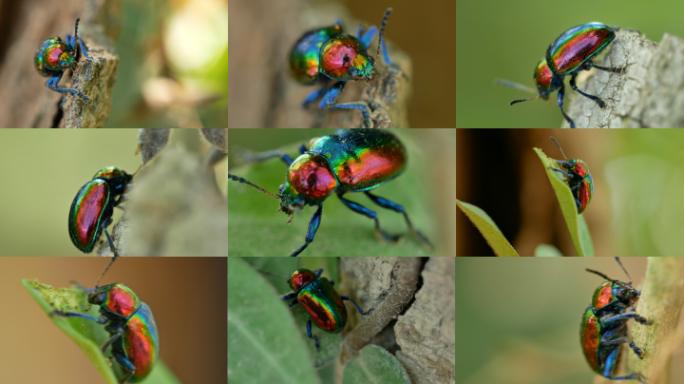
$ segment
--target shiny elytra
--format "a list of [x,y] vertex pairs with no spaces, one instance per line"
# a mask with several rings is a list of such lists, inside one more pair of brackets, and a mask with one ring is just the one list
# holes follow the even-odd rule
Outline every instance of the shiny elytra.
[[292,274],[289,280],[290,287],[297,293],[297,302],[300,304],[308,318],[319,328],[327,333],[336,334],[341,332],[344,328],[347,322],[348,315],[344,304],[340,296],[335,290],[326,277],[316,277],[315,273],[306,269],[299,269]]

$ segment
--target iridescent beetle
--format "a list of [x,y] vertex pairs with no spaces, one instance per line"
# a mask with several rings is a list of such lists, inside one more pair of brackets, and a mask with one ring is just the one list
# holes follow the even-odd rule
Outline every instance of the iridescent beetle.
[[602,110],[605,106],[605,102],[598,97],[586,93],[578,89],[576,85],[576,77],[581,70],[589,70],[594,67],[600,70],[621,74],[625,68],[609,68],[595,65],[592,60],[597,55],[609,44],[615,39],[615,30],[602,23],[590,22],[572,28],[564,32],[548,47],[546,55],[535,68],[533,78],[537,86],[537,92],[523,85],[503,80],[496,80],[497,84],[539,93],[539,97],[528,99],[511,100],[510,105],[525,101],[542,99],[547,100],[551,92],[558,90],[558,104],[564,116],[571,128],[575,128],[574,122],[566,113],[563,108],[563,100],[565,91],[563,77],[571,74],[570,83],[571,88],[586,97],[596,102]]
[[388,8],[384,15],[379,34],[379,38],[376,59],[369,55],[367,51],[375,34],[379,32],[375,26],[370,27],[364,34],[360,26],[355,36],[344,34],[339,20],[332,26],[313,30],[304,34],[293,47],[289,57],[290,71],[293,78],[303,85],[311,85],[322,83],[321,88],[310,93],[301,105],[305,108],[323,95],[319,104],[320,108],[359,109],[363,114],[365,128],[372,128],[374,125],[370,115],[370,107],[364,102],[360,102],[337,104],[335,101],[343,89],[347,81],[358,80],[372,80],[375,74],[374,68],[382,47],[384,59],[387,65],[392,65],[384,42],[382,38],[386,23],[392,9]]
[[312,139],[308,151],[302,144],[300,148],[301,156],[294,160],[286,154],[276,150],[242,157],[250,161],[258,161],[278,156],[289,167],[286,183],[280,186],[280,195],[273,194],[242,178],[228,174],[229,179],[246,184],[270,196],[280,199],[280,210],[292,218],[293,212],[302,209],[307,205],[318,207],[310,220],[305,242],[289,256],[297,256],[312,242],[321,222],[322,204],[334,191],[346,207],[375,221],[375,233],[382,239],[397,243],[403,236],[387,234],[380,229],[377,214],[359,204],[344,198],[346,192],[364,192],[376,205],[402,214],[410,230],[428,247],[433,247],[426,237],[414,229],[408,215],[402,206],[381,197],[373,195],[368,191],[393,179],[402,173],[406,165],[407,155],[405,147],[395,136],[386,130],[378,130],[340,129],[335,134]]
[[126,285],[119,283],[110,284],[100,287],[99,282],[117,257],[113,257],[98,279],[94,289],[88,289],[76,283],[71,283],[88,295],[88,303],[100,306],[101,317],[97,318],[78,312],[67,312],[54,309],[51,313],[52,316],[77,317],[96,322],[105,325],[105,329],[112,337],[100,347],[103,355],[110,345],[113,358],[121,365],[124,372],[124,376],[120,383],[137,383],[142,381],[148,376],[158,359],[159,351],[159,338],[158,329],[151,310],[147,304],[140,301],[136,294]]
[[585,162],[579,159],[572,159],[568,160],[555,138],[551,137],[560,150],[566,160],[555,160],[564,170],[559,169],[549,166],[548,169],[566,175],[568,184],[574,197],[579,215],[586,209],[591,200],[593,193],[593,179]]
[[70,207],[68,222],[68,231],[73,244],[84,253],[91,253],[102,232],[104,231],[113,254],[119,256],[106,228],[112,221],[113,209],[123,201],[125,191],[135,174],[131,175],[116,167],[106,167],[97,172],[90,181],[80,188]]
[[51,90],[62,93],[70,93],[76,95],[87,103],[90,103],[89,98],[77,90],[68,88],[59,88],[58,84],[67,69],[76,67],[77,62],[76,58],[77,54],[76,40],[78,40],[82,52],[86,57],[90,57],[86,48],[81,39],[77,34],[78,26],[80,19],[77,19],[75,26],[75,36],[66,35],[66,42],[57,36],[45,41],[36,52],[34,58],[34,63],[37,71],[44,77],[51,77],[45,85]]
[[[602,273],[591,269],[585,269],[589,272],[600,276],[607,280],[598,287],[593,296],[591,305],[586,309],[582,318],[580,333],[580,342],[585,356],[591,368],[597,373],[611,380],[638,380],[645,384],[644,378],[639,373],[634,373],[624,376],[614,376],[618,363],[622,344],[628,344],[639,358],[643,359],[643,350],[635,345],[628,335],[626,324],[629,319],[633,319],[641,324],[650,325],[649,321],[633,311],[634,306],[640,295],[638,291],[632,287],[631,276],[629,283],[612,280]],[[617,256],[617,261],[625,273],[629,275]]]

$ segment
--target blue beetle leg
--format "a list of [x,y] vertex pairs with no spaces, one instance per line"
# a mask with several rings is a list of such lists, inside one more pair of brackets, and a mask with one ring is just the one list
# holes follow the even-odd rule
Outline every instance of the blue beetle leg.
[[600,319],[602,326],[609,325],[618,322],[622,322],[628,319],[633,318],[635,321],[645,325],[650,325],[651,323],[650,321],[638,314],[634,312],[627,313],[619,314],[612,316],[607,316]]
[[550,170],[560,173],[564,174],[566,177],[570,178],[571,176],[571,175],[564,171],[559,169],[548,166],[547,168]]
[[315,213],[311,216],[308,229],[307,234],[305,238],[305,243],[293,252],[289,257],[294,257],[299,255],[313,240],[316,232],[320,225],[322,213],[322,204],[319,204],[317,209]]
[[114,257],[118,257],[119,256],[114,246],[110,236],[106,228],[106,226],[103,226],[102,229],[103,229],[108,241],[110,248],[110,250],[114,253]]
[[313,271],[316,276],[316,277],[320,277],[323,272],[323,269],[318,269]]
[[237,151],[237,156],[246,162],[257,162],[261,161],[275,157],[279,157],[285,164],[289,166],[294,160],[288,155],[278,150],[267,151],[263,152],[254,152],[240,148]]
[[89,104],[91,100],[80,92],[74,89],[65,88],[61,88],[57,87],[57,86],[63,75],[63,73],[51,77],[46,84],[48,88],[56,92],[63,93],[70,93],[75,95],[82,99]]
[[420,231],[415,230],[412,224],[408,215],[403,207],[391,201],[384,198],[380,197],[374,195],[369,192],[364,193],[376,204],[384,208],[392,210],[399,213],[402,213],[409,228],[411,232],[415,235],[425,244],[430,248],[434,249],[433,245],[430,242]]
[[395,243],[399,242],[403,237],[402,235],[390,235],[380,229],[379,222],[378,218],[376,213],[370,210],[359,204],[343,198],[344,192],[337,192],[337,197],[341,200],[343,204],[353,211],[368,217],[375,220],[375,231],[378,236],[385,240]]
[[100,348],[101,352],[104,354],[106,350],[113,342],[117,340],[122,336],[124,331],[121,327],[117,327],[115,331],[116,333],[113,334]]
[[297,293],[295,292],[293,292],[286,295],[281,298],[283,300],[289,300],[296,297],[297,295]]
[[313,338],[314,340],[316,350],[319,351],[320,349],[318,338],[316,335],[313,335],[312,337],[311,326],[311,321],[310,318],[307,322],[307,334],[309,338]]
[[292,300],[294,301],[290,302],[289,307],[293,307],[294,305],[299,304],[298,300],[294,299],[296,300]]
[[355,306],[360,314],[364,315],[364,316],[369,314],[370,312],[374,310],[373,308],[365,312],[361,309],[359,305],[352,299],[347,296],[341,296],[341,299],[344,300],[348,300],[352,302]]
[[626,67],[620,67],[622,68],[614,67],[610,68],[596,65],[592,62],[585,62],[585,67],[592,67],[605,71],[620,74],[622,74]]
[[331,85],[330,81],[324,81],[320,88],[313,91],[308,94],[305,100],[301,103],[301,107],[303,108],[307,108],[309,104],[313,102],[319,98],[323,95],[330,89],[330,85]]
[[639,374],[635,373],[630,374],[632,375],[622,376],[604,376],[607,378],[611,380],[638,380],[642,383],[646,384],[646,382],[643,377]]
[[578,89],[576,82],[577,72],[576,72],[572,74],[572,75],[569,83],[572,89],[576,91],[582,95],[596,102],[601,109],[605,108],[605,103],[603,100],[596,96],[588,94]]
[[643,349],[637,346],[636,345],[632,339],[628,337],[623,337],[621,338],[615,339],[607,341],[601,343],[601,345],[617,345],[622,344],[624,343],[629,345],[637,356],[638,358],[643,359]]
[[561,82],[560,87],[558,91],[558,95],[557,102],[565,119],[569,123],[571,128],[575,128],[575,125],[573,121],[566,113],[563,108],[564,88],[564,84],[565,83]]
[[[77,39],[79,43],[81,50],[81,51],[85,56],[90,58],[90,56],[88,53],[88,49],[86,49],[86,48],[80,37],[76,36],[75,35],[75,39]],[[75,41],[74,44],[75,46]]]
[[372,43],[373,39],[377,33],[378,31],[377,27],[373,26],[372,26],[362,35],[364,36],[357,36],[361,41],[366,49],[370,49],[369,48]]
[[307,149],[306,148],[303,144],[302,144],[299,149],[300,153],[303,154],[305,153]]
[[126,372],[124,378],[118,383],[122,384],[125,383],[132,377],[135,372],[135,366],[126,358],[124,354],[112,351],[112,354],[115,359],[122,367],[125,372]]
[[361,111],[363,115],[365,128],[373,128],[373,123],[370,114],[370,110],[367,104],[363,102],[335,104],[336,99],[344,88],[346,82],[339,81],[332,86],[324,96],[319,105],[322,108],[353,109],[357,109]]
[[101,316],[97,318],[80,313],[76,312],[67,312],[54,309],[49,315],[55,315],[63,317],[77,317],[85,319],[96,322],[100,324],[107,324],[108,320],[105,316]]

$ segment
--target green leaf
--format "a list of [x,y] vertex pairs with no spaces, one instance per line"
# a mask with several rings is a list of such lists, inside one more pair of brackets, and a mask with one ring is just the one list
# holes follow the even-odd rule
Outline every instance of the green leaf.
[[593,243],[586,222],[582,216],[578,215],[575,200],[570,189],[562,176],[558,173],[549,169],[548,167],[556,168],[560,168],[556,160],[547,157],[540,148],[533,148],[541,160],[550,182],[559,202],[563,214],[578,256],[594,256]]
[[232,384],[263,383],[296,384],[320,384],[320,380],[315,372],[311,349],[306,343],[292,316],[292,312],[280,298],[278,292],[251,266],[243,260],[230,257],[228,262],[228,381]]
[[457,200],[456,203],[458,207],[462,210],[478,229],[497,256],[519,256],[518,254],[512,246],[506,239],[489,215],[480,208],[470,204]]
[[[323,204],[321,223],[314,240],[302,254],[309,256],[432,256],[435,252],[425,248],[419,240],[408,231],[403,215],[377,206],[362,193],[346,193],[345,198],[358,203],[378,214],[381,228],[387,233],[406,235],[400,244],[392,244],[378,240],[374,233],[374,221],[368,217],[355,213],[348,208],[333,194]],[[308,206],[296,213],[291,224],[287,225],[288,217],[277,210],[279,201],[244,184],[230,180],[228,187],[229,221],[228,227],[230,256],[286,256],[303,244],[308,229],[309,219],[317,208]],[[403,206],[408,214],[414,227],[434,242],[436,237],[425,192],[429,184],[426,180],[428,165],[423,156],[419,156],[413,144],[408,139],[403,141],[409,151],[409,161],[403,175],[373,190],[373,194],[387,199]],[[253,163],[230,169],[230,173],[243,178],[272,193],[278,193],[280,185],[286,182],[287,168],[277,157],[257,163]],[[300,143],[279,148],[291,156],[296,157]]]
[[555,246],[547,244],[539,244],[535,250],[534,255],[534,256],[539,257],[562,257],[563,255],[560,250],[558,250]]
[[351,360],[345,367],[343,371],[343,384],[355,384],[359,383],[370,384],[383,384],[387,383],[400,384],[412,384],[404,368],[394,356],[384,349],[375,345],[368,345],[361,350],[359,358]]
[[[104,326],[89,320],[73,317],[50,316],[51,320],[71,338],[82,350],[108,384],[118,384],[118,379],[112,367],[120,372],[118,364],[114,363],[111,367],[107,358],[100,352],[100,346],[109,339],[109,334],[104,330]],[[88,312],[84,310],[90,306],[87,301],[87,295],[78,288],[61,288],[56,290],[51,286],[42,284],[35,280],[24,280],[20,282],[42,309],[49,315],[54,309],[79,312],[95,317],[99,317],[98,306],[92,306]],[[156,363],[154,368],[150,374],[142,383],[147,384],[180,384],[180,382],[161,360]]]

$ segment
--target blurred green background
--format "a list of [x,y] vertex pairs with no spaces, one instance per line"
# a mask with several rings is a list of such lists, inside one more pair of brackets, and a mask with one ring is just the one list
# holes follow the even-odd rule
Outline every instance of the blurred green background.
[[120,17],[118,34],[115,43],[120,59],[117,83],[113,89],[111,114],[105,127],[147,127],[151,128],[168,127],[195,128],[199,127],[214,128],[227,127],[228,107],[228,0],[166,0],[134,1],[121,1],[116,15],[112,14],[110,18]]
[[[480,127],[559,127],[563,119],[556,102],[556,92],[551,95],[552,102],[546,103],[542,101],[525,103],[511,107],[507,104],[512,100],[535,96],[520,90],[499,86],[492,83],[496,77],[520,83],[534,88],[532,75],[536,65],[545,54],[548,47],[558,36],[571,27],[591,21],[597,21],[610,25],[639,30],[650,40],[659,42],[665,32],[684,38],[684,2],[667,0],[642,1],[638,0],[608,1],[577,0],[568,2],[533,0],[458,0],[456,6],[457,28],[456,50],[457,56],[457,115],[456,126],[465,128]],[[568,81],[566,77],[566,101],[578,94],[567,87]]]
[[[627,282],[628,278],[612,258],[495,258],[456,258],[456,265],[456,339],[456,384],[563,384],[596,383],[597,377],[589,367],[580,348],[579,327],[582,313],[590,303],[593,292],[604,279],[586,272],[585,268],[595,269],[614,279]],[[633,279],[633,286],[640,290],[647,262],[645,258],[621,258],[622,262]],[[671,383],[681,383],[684,377],[684,359],[681,353],[675,353],[671,366]]]
[[[624,255],[631,256],[684,256],[684,238],[681,233],[684,223],[684,168],[684,131],[678,130],[547,130],[529,129],[512,131],[501,129],[497,130],[458,130],[458,161],[457,198],[476,205],[488,213],[514,247],[523,255],[531,255],[538,244],[555,244],[566,256],[575,254],[557,201],[540,162],[532,148],[538,147],[551,157],[562,160],[561,153],[549,137],[554,136],[562,146],[568,158],[579,158],[586,162],[594,181],[594,191],[591,203],[583,214],[591,232],[597,255],[604,256]],[[491,254],[492,250],[460,210],[457,216],[458,254],[471,256]],[[498,170],[502,164],[508,165],[505,173]]]

